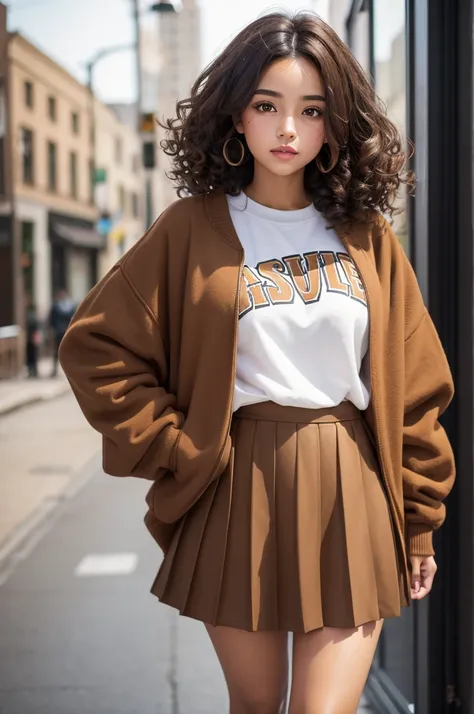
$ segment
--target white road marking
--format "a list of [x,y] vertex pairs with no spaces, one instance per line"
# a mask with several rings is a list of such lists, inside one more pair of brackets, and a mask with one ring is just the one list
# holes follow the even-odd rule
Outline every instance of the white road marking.
[[74,573],[76,577],[104,576],[117,575],[128,575],[133,573],[136,569],[138,561],[138,554],[130,553],[110,553],[106,554],[90,554],[85,556],[76,567]]

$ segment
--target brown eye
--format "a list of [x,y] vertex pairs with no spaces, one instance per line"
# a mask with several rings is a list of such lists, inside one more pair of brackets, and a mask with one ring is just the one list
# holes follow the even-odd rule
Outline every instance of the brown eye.
[[255,104],[255,108],[259,111],[264,112],[269,112],[273,110],[274,109],[273,105],[267,102],[263,102],[256,105]]
[[[304,111],[304,114],[311,117],[317,117],[322,115],[322,110],[317,107],[310,107]],[[310,112],[309,114],[307,113]]]

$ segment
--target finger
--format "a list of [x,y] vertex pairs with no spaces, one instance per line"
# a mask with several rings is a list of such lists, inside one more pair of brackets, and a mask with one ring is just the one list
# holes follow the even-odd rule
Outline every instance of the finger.
[[422,580],[420,589],[424,589],[428,592],[427,593],[431,591],[433,585],[434,577],[434,573],[428,575]]
[[419,592],[415,593],[415,594],[412,599],[417,600],[422,600],[429,592],[429,590],[423,586],[421,586]]
[[423,565],[420,569],[420,570],[422,577],[426,577],[430,576],[434,577],[438,569],[436,563],[431,563],[433,564]]
[[413,572],[411,578],[412,582],[411,586],[412,590],[416,593],[419,592],[421,585],[421,576],[419,572]]
[[431,591],[433,583],[437,568],[432,569],[432,568],[427,569],[421,568],[421,576],[418,589],[412,589],[412,599],[421,600]]

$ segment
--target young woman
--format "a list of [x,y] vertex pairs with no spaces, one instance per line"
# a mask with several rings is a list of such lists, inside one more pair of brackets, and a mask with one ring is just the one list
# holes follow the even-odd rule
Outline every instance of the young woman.
[[173,177],[183,197],[165,211],[144,237],[86,297],[62,343],[60,359],[85,415],[104,438],[104,470],[112,475],[151,479],[146,524],[166,555],[151,590],[160,600],[205,623],[228,684],[231,714],[275,714],[283,710],[287,689],[287,632],[294,632],[290,714],[355,713],[385,618],[399,616],[401,607],[429,593],[436,569],[431,533],[445,520],[443,500],[453,485],[453,454],[438,418],[451,400],[453,387],[447,362],[409,263],[383,215],[392,213],[398,188],[413,179],[404,173],[405,158],[397,131],[385,115],[359,65],[336,34],[316,16],[271,14],[249,25],[198,78],[190,98],[179,103],[164,148],[174,161]]

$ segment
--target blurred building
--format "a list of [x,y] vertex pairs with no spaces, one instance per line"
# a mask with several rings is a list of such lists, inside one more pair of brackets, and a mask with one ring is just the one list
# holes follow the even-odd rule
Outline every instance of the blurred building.
[[[174,117],[176,113],[176,101],[189,97],[191,88],[197,78],[202,66],[201,47],[201,11],[198,0],[182,0],[182,7],[178,13],[169,13],[158,16],[158,50],[161,59],[159,72],[157,76],[156,112],[160,119]],[[164,206],[176,199],[176,193],[165,174],[170,168],[168,157],[159,149],[158,160],[161,170],[159,178],[159,194]],[[159,142],[165,135],[161,128],[156,134]],[[151,78],[148,78],[148,93],[150,93]]]
[[443,421],[455,450],[458,473],[457,485],[448,500],[448,519],[435,538],[436,558],[440,570],[431,596],[403,611],[402,618],[386,622],[367,688],[374,710],[386,714],[414,712],[418,714],[474,713],[474,608],[473,445],[473,317],[474,297],[473,264],[473,0],[458,0],[454,5],[443,0],[329,0],[328,19],[372,79],[376,91],[404,139],[414,140],[415,152],[411,162],[417,176],[417,190],[414,199],[401,192],[398,201],[400,212],[393,226],[416,271],[426,303],[438,329],[455,378],[457,394]]
[[13,186],[12,174],[11,129],[9,114],[7,110],[10,92],[8,52],[8,42],[6,6],[0,2],[0,379],[13,376],[23,363],[24,345],[23,332],[21,328],[23,318],[21,306],[21,284],[17,277],[20,271],[20,255],[18,241],[14,233]]
[[91,174],[90,118],[89,97],[87,90],[62,68],[18,33],[13,33],[9,39],[10,99],[8,109],[10,114],[13,166],[12,171],[14,210],[21,254],[23,287],[25,294],[35,303],[39,317],[44,319],[50,307],[52,297],[59,288],[66,288],[76,297],[98,278],[98,255],[105,243],[94,227],[98,213],[93,201]]
[[156,109],[150,109],[148,104],[143,104],[140,116],[140,129],[147,129],[137,133],[138,125],[136,103],[116,103],[108,105],[122,124],[126,125],[135,136],[139,137],[138,147],[140,166],[139,172],[142,198],[140,202],[140,216],[142,223],[142,232],[152,224],[155,219],[166,207],[162,193],[162,187],[165,182],[162,178],[163,168],[160,164],[159,148],[157,144],[158,137],[156,119],[155,121]]
[[144,233],[144,197],[143,193],[144,181],[141,152],[141,142],[134,125],[120,119],[127,119],[126,112],[120,117],[120,111],[96,102],[95,107],[95,121],[96,143],[95,155],[96,169],[95,202],[102,216],[107,216],[110,221],[106,246],[101,252],[99,263],[99,276],[104,275],[114,264]]
[[5,87],[8,92],[7,100],[0,104],[1,153],[0,192],[0,324],[22,324],[25,302],[34,303],[40,322],[47,318],[53,295],[64,287],[75,301],[79,301],[112,264],[143,234],[143,173],[141,167],[141,147],[136,128],[120,121],[116,113],[93,98],[88,89],[19,33],[4,34]]
[[13,268],[16,262],[13,235],[13,204],[12,197],[13,189],[10,145],[11,145],[9,120],[7,109],[10,88],[9,84],[8,59],[8,37],[6,19],[6,7],[0,3],[0,328],[17,323],[15,288],[13,278]]

